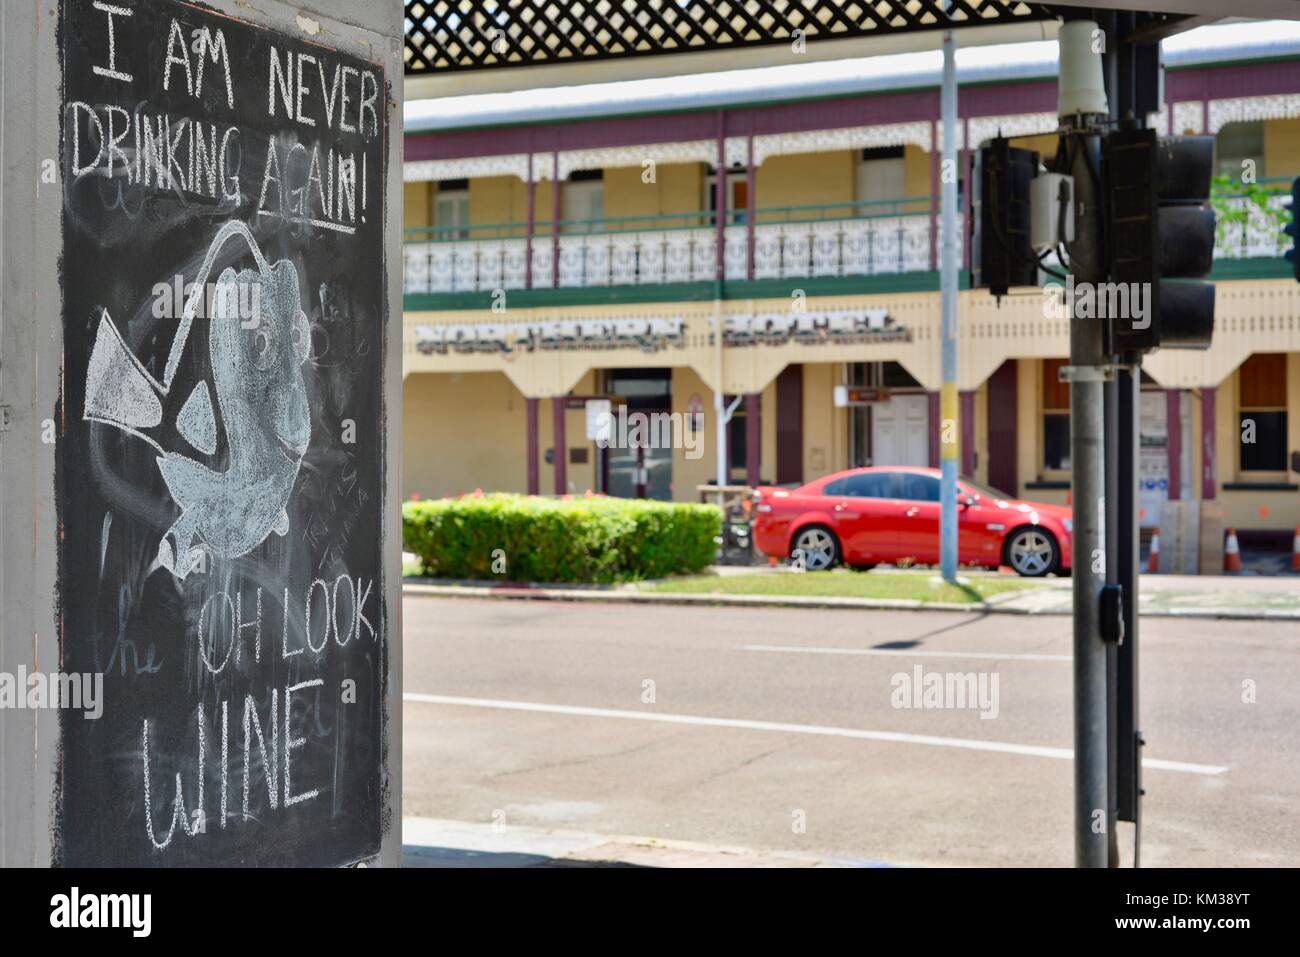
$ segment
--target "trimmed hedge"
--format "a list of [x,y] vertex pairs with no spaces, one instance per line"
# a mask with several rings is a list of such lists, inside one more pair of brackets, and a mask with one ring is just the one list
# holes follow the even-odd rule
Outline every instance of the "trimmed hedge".
[[[403,503],[403,537],[405,548],[421,559],[426,575],[464,579],[497,579],[518,582],[574,582],[603,583],[697,572],[715,561],[722,514],[715,506],[597,497],[553,499],[513,494],[475,495],[451,499],[410,501]],[[501,548],[507,563],[505,573],[493,573],[494,551]]]

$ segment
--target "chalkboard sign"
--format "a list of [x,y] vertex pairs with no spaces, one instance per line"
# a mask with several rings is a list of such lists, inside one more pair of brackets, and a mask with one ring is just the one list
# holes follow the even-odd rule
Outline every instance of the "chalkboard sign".
[[388,86],[382,67],[299,32],[276,32],[193,2],[67,0],[61,5],[64,354],[57,465],[61,666],[64,672],[103,674],[102,715],[63,712],[56,859],[65,865],[346,865],[376,856],[386,824],[385,681],[388,656],[382,556],[386,458],[383,388],[386,287],[384,232]]

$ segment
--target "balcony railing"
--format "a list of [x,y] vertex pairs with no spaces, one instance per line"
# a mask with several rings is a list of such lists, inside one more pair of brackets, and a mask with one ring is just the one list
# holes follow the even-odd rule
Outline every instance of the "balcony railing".
[[[541,288],[625,285],[648,285],[715,280],[717,267],[717,230],[711,210],[683,213],[559,222],[559,238],[554,237],[552,221],[535,223],[530,241],[525,222],[408,230],[405,248],[405,291],[412,294]],[[761,208],[754,212],[752,279],[892,274],[930,270],[931,264],[929,199],[925,197],[830,205]],[[751,278],[749,229],[744,211],[732,211],[723,227],[724,276],[730,281]]]
[[[408,229],[404,252],[405,293],[485,292],[531,288],[577,288],[705,282],[716,280],[718,232],[712,210],[587,220],[538,221],[533,224],[513,223]],[[724,277],[726,281],[891,275],[932,271],[942,238],[940,221],[931,218],[929,196],[893,200],[808,206],[769,207],[756,210],[751,231],[744,211],[730,211],[722,228]],[[1246,197],[1225,202],[1247,211],[1245,223],[1221,223],[1215,254],[1218,259],[1279,257],[1285,247],[1278,222]],[[964,210],[958,213],[957,244],[960,258],[966,229]],[[1268,205],[1279,209],[1285,196],[1280,192],[1268,195]]]

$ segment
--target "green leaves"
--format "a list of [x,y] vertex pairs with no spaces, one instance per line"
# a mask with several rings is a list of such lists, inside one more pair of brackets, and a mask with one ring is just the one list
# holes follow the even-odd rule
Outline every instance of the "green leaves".
[[[405,548],[420,557],[426,574],[445,578],[490,579],[517,582],[573,582],[602,583],[698,572],[714,561],[722,516],[715,506],[598,497],[557,499],[508,494],[490,494],[438,500],[409,501],[403,504],[403,536]],[[494,571],[494,549],[504,551],[505,571]]]

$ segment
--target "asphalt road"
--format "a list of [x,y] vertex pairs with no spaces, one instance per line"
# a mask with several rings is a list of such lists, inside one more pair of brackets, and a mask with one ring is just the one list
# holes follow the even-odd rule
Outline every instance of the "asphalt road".
[[[958,613],[674,607],[412,597],[404,601],[405,680],[403,802],[406,815],[667,838],[772,850],[803,851],[903,865],[1071,865],[1072,856],[1070,619],[981,616]],[[1141,675],[1146,758],[1142,866],[1300,866],[1300,629],[1286,623],[1151,619],[1142,623]],[[897,708],[902,674],[914,680],[918,664],[923,674],[983,673],[985,699],[966,708]],[[1125,861],[1131,853],[1132,825],[1119,825]]]

